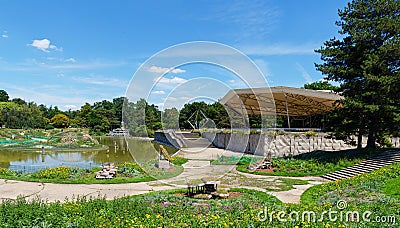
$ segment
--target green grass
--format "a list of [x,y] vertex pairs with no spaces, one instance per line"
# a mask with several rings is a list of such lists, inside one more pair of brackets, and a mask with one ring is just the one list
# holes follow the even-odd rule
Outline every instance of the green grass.
[[384,187],[384,193],[388,195],[394,196],[395,197],[400,198],[400,176],[394,179],[390,179],[392,180],[387,181]]
[[103,199],[90,199],[82,198],[77,200],[77,202],[57,203],[46,203],[40,200],[36,200],[29,202],[22,198],[15,201],[7,200],[0,205],[0,223],[4,227],[113,227],[225,227],[241,227],[253,224],[258,228],[262,223],[256,221],[258,211],[266,205],[281,205],[281,203],[274,197],[261,192],[241,189],[232,189],[232,191],[240,192],[240,196],[232,199],[210,200],[193,199],[182,195],[186,190],[169,191],[153,193],[138,196],[121,198],[110,201]]
[[188,163],[188,159],[186,158],[181,157],[177,156],[171,158],[171,163],[175,165],[180,166],[186,163],[187,161]]
[[181,185],[186,185],[188,182],[193,185],[203,183],[203,180],[212,181],[218,180],[220,182],[220,186],[226,186],[247,187],[252,187],[264,189],[267,191],[272,192],[286,191],[292,189],[293,189],[293,185],[304,185],[308,184],[308,181],[295,179],[285,178],[276,178],[272,179],[260,178],[249,178],[241,174],[235,173],[228,173],[224,175],[224,177],[219,179],[215,179],[215,177],[210,176],[199,179],[181,180],[170,182],[170,184]]
[[[387,216],[387,218],[395,218],[397,225],[399,224],[400,214],[400,200],[398,197],[398,189],[400,170],[400,163],[395,163],[395,164],[361,175],[348,179],[338,181],[330,182],[326,184],[315,186],[307,190],[301,197],[301,207],[314,207],[319,208],[319,210],[330,208],[337,208],[336,203],[340,200],[344,200],[348,206],[342,212],[354,211],[358,211],[362,212],[371,211],[375,217],[378,216]],[[374,221],[370,223],[364,223],[365,225],[358,227],[382,227],[388,224],[394,225],[390,223],[374,223]]]
[[[0,206],[0,223],[2,227],[142,227],[281,227],[398,227],[400,216],[400,199],[394,197],[385,190],[391,183],[396,184],[400,175],[400,162],[396,164],[353,178],[315,186],[307,190],[301,197],[301,204],[283,204],[277,198],[262,192],[237,188],[231,188],[230,192],[236,192],[236,198],[212,200],[193,199],[185,196],[186,189],[150,193],[143,195],[121,198],[109,201],[102,198],[91,199],[85,198],[76,199],[65,203],[47,203],[38,199],[29,202],[22,198],[15,200],[5,200]],[[359,223],[355,219],[346,221],[346,213],[357,211],[361,214],[370,211],[370,221],[365,221],[361,217]],[[302,220],[302,214],[310,211],[316,214],[316,221]],[[271,220],[259,221],[258,215],[265,217],[264,210],[269,214],[273,213]],[[340,200],[346,201],[347,207],[342,210],[337,209],[336,203]],[[296,213],[300,215],[299,220],[290,221],[288,213]],[[337,212],[336,220],[329,220],[327,213],[331,211]],[[388,218],[387,222],[379,223],[374,220],[378,216]],[[284,222],[279,221],[277,216],[279,212],[284,212],[281,217],[288,220]],[[319,222],[323,213],[325,217]]]
[[387,150],[383,149],[370,150],[364,149],[360,151],[356,150],[348,150],[331,152],[329,151],[319,151],[303,154],[289,158],[272,158],[273,172],[259,172],[246,170],[250,163],[239,163],[236,169],[241,172],[243,172],[261,175],[276,176],[291,176],[295,177],[304,176],[318,176],[323,175],[354,165],[371,156],[379,153],[383,153]]
[[264,178],[249,178],[241,174],[229,173],[224,176],[220,181],[222,185],[236,186],[240,186],[240,187],[244,186],[261,188],[272,192],[285,191],[293,189],[293,185],[303,185],[308,184],[308,181],[295,179],[283,178],[277,178],[272,180],[268,180]]
[[220,156],[215,160],[213,160],[211,161],[211,165],[242,165],[247,164],[258,161],[259,160],[263,158],[250,157],[246,156],[222,156],[224,155]]

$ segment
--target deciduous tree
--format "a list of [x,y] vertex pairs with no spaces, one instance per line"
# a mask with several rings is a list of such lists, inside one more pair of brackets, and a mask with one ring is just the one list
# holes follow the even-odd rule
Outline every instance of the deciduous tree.
[[65,128],[69,126],[69,119],[66,115],[62,114],[56,114],[55,116],[51,118],[51,123],[54,127],[59,128]]
[[0,102],[7,102],[9,100],[9,96],[7,92],[4,90],[0,90]]

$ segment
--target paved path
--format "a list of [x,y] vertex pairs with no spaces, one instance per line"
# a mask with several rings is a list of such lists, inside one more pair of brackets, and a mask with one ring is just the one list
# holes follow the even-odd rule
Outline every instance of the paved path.
[[[183,152],[182,155],[191,159],[187,163],[183,165],[184,169],[183,173],[175,177],[164,180],[137,183],[117,184],[64,184],[44,183],[9,180],[0,179],[0,199],[16,199],[19,195],[31,199],[39,197],[48,200],[49,202],[71,200],[79,196],[94,197],[103,196],[110,200],[119,197],[142,194],[154,191],[168,190],[187,187],[184,184],[193,179],[199,179],[207,177],[212,177],[218,179],[228,173],[237,173],[234,165],[210,165],[210,161],[211,155],[230,154],[235,153],[215,148],[208,148],[201,151]],[[299,179],[309,180],[309,184],[305,185],[296,185],[293,190],[278,192],[268,192],[264,189],[245,186],[240,187],[260,190],[275,196],[283,202],[288,203],[299,203],[301,194],[310,187],[316,184],[320,184],[322,180],[320,177],[304,177]],[[292,177],[284,177],[264,176],[241,173],[239,174],[248,178],[253,178],[269,180],[274,180],[278,178],[294,178]]]

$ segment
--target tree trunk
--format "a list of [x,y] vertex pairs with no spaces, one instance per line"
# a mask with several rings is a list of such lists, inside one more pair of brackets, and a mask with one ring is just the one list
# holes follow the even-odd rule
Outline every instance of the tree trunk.
[[370,128],[368,134],[367,146],[365,147],[370,148],[375,148],[376,146],[376,136],[374,130]]
[[363,135],[360,128],[358,132],[357,145],[357,149],[361,149],[362,147],[362,137]]

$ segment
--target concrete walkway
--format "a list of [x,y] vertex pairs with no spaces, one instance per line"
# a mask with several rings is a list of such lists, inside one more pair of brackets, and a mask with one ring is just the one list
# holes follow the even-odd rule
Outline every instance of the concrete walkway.
[[[186,187],[185,182],[192,180],[212,177],[214,179],[223,178],[227,173],[232,174],[238,173],[235,169],[235,165],[210,165],[210,161],[211,155],[230,154],[235,153],[215,148],[202,149],[202,152],[196,151],[186,152],[182,151],[182,155],[191,159],[187,163],[183,165],[184,169],[183,173],[175,177],[163,180],[137,183],[117,184],[64,184],[44,183],[9,180],[0,179],[0,199],[16,199],[19,195],[28,199],[33,199],[39,197],[50,202],[58,201],[73,200],[79,196],[94,197],[102,196],[108,199],[113,199],[119,197],[135,195],[156,191],[168,190]],[[239,187],[260,190],[275,196],[283,202],[288,203],[299,203],[301,194],[310,187],[323,182],[320,177],[304,177],[299,179],[308,180],[310,184],[293,186],[295,188],[288,191],[274,192],[268,192],[264,189],[247,186],[241,186]],[[241,173],[239,174],[248,178],[264,179],[268,181],[274,180],[278,178],[294,178],[292,177],[286,177],[264,176]]]

